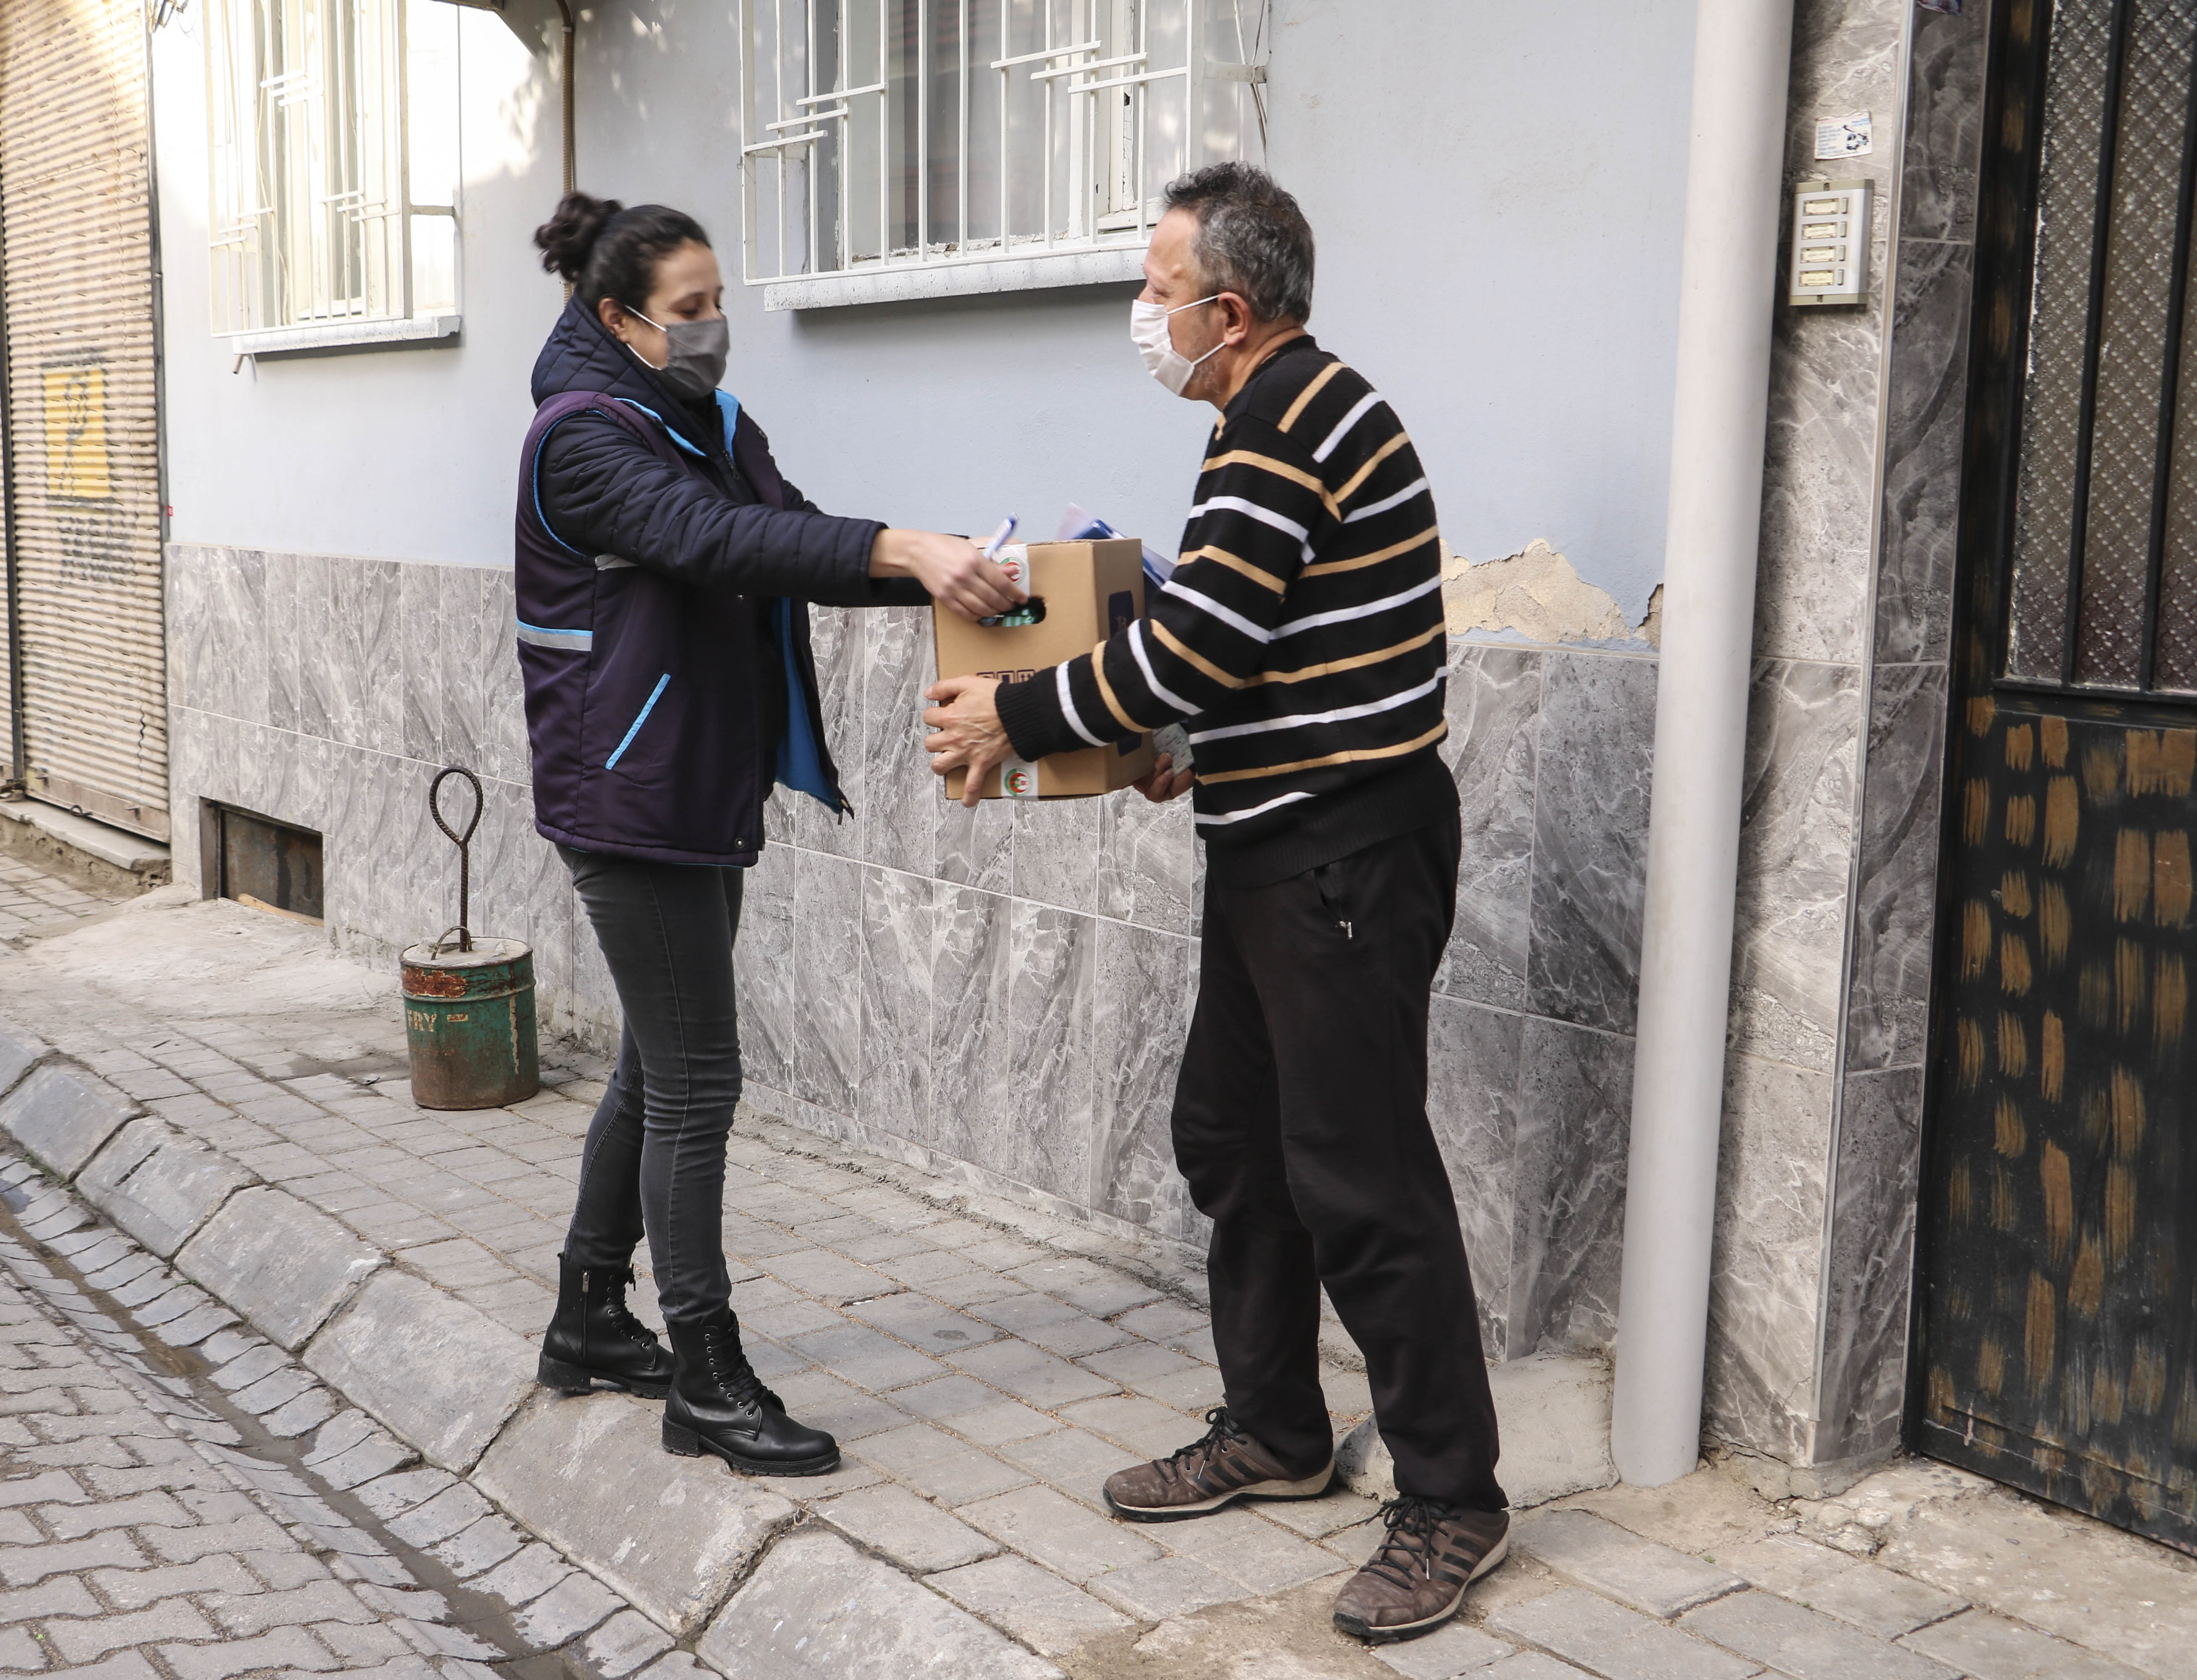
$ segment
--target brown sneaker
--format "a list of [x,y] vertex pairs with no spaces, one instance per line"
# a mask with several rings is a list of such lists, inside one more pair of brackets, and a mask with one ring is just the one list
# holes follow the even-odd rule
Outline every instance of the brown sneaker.
[[1207,1412],[1208,1434],[1163,1459],[1116,1473],[1107,1480],[1103,1489],[1107,1507],[1117,1516],[1137,1522],[1175,1521],[1211,1514],[1238,1499],[1302,1500],[1319,1498],[1328,1492],[1334,1477],[1333,1459],[1309,1476],[1297,1476],[1235,1423],[1224,1406]]
[[1412,1639],[1435,1631],[1458,1613],[1469,1584],[1494,1568],[1507,1554],[1508,1514],[1456,1510],[1440,1501],[1406,1495],[1382,1506],[1388,1532],[1382,1545],[1337,1596],[1333,1620],[1339,1631],[1373,1644]]

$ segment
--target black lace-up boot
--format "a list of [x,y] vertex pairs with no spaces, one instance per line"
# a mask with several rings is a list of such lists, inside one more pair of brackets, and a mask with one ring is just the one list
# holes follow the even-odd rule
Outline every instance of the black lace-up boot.
[[699,1325],[672,1324],[669,1331],[677,1365],[663,1422],[663,1443],[667,1452],[690,1457],[714,1454],[737,1469],[756,1474],[820,1475],[836,1469],[841,1459],[834,1437],[789,1418],[779,1397],[762,1385],[743,1351],[736,1320],[728,1310],[717,1320]]
[[674,1365],[672,1355],[626,1307],[625,1294],[635,1280],[631,1268],[587,1268],[559,1255],[559,1298],[542,1347],[536,1380],[565,1393],[586,1393],[600,1385],[653,1399],[664,1398],[670,1390]]

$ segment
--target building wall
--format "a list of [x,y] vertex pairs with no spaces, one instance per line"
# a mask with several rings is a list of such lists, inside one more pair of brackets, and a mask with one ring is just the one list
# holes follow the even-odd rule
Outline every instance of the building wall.
[[[1165,1119],[1196,983],[1198,864],[1186,800],[1156,808],[1137,796],[968,810],[943,800],[914,743],[918,694],[933,671],[925,610],[816,613],[820,675],[859,815],[838,824],[803,796],[773,799],[762,860],[749,874],[738,951],[749,1100],[801,1125],[1080,1216],[1202,1244],[1203,1229],[1173,1167]],[[1465,811],[1458,919],[1433,1003],[1431,1112],[1459,1199],[1493,1355],[1603,1345],[1614,1327],[1655,669],[1643,656],[1452,643],[1448,757]],[[473,847],[472,925],[534,946],[543,1024],[608,1047],[617,1034],[615,993],[554,849],[533,832],[507,571],[174,543],[167,552],[174,782],[181,813],[212,799],[311,828],[324,835],[325,915],[338,945],[380,963],[455,920],[456,854],[427,814],[427,787],[442,764],[468,763],[483,777],[486,809]],[[203,885],[200,859],[180,844],[177,878]],[[461,820],[468,797],[449,785],[444,810]]]
[[[1457,553],[1485,562],[1546,538],[1638,623],[1660,572],[1692,15],[1686,0],[1597,7],[1591,24],[1483,0],[1273,0],[1269,163],[1301,198],[1322,242],[1316,331],[1388,392],[1413,431]],[[941,530],[989,530],[1007,510],[1045,532],[1073,500],[1171,550],[1181,529],[1209,412],[1157,391],[1130,348],[1124,285],[766,315],[760,289],[739,285],[738,9],[622,3],[579,8],[577,178],[591,193],[686,207],[717,235],[734,339],[729,385],[763,423],[789,475],[827,509]],[[562,301],[528,240],[557,198],[559,165],[554,0],[511,0],[506,11],[461,11],[463,337],[439,346],[262,357],[241,368],[209,331],[205,73],[198,8],[187,8],[154,39],[173,539],[293,552],[507,565],[517,445],[530,410],[526,375]]]
[[[1458,924],[1434,1002],[1432,1111],[1459,1196],[1492,1354],[1604,1346],[1614,1332],[1656,667],[1640,627],[1659,576],[1692,8],[1659,3],[1557,15],[1496,5],[1276,0],[1270,158],[1323,236],[1319,331],[1378,381],[1414,431],[1458,555],[1488,562],[1545,537],[1609,606],[1591,645],[1501,607],[1451,648],[1449,760],[1466,810]],[[1801,1465],[1863,1457],[1889,1445],[1898,1404],[1927,964],[1951,512],[1944,453],[1957,408],[1960,156],[1970,154],[1982,19],[1925,15],[1910,54],[1905,0],[1800,0],[1792,102],[1794,179],[1814,117],[1873,110],[1890,280],[1861,312],[1778,315],[1707,1421],[1727,1440]],[[333,936],[380,959],[450,922],[453,862],[423,803],[435,768],[467,762],[486,779],[474,924],[535,944],[548,1024],[603,1040],[615,1030],[615,996],[552,849],[531,832],[505,555],[527,368],[559,300],[525,244],[554,194],[557,149],[549,0],[464,14],[466,335],[443,348],[269,358],[238,372],[204,327],[204,140],[190,15],[156,41],[175,534],[169,576],[178,833],[214,798],[322,831]],[[858,816],[779,802],[748,891],[740,961],[751,1098],[805,1125],[1100,1220],[1199,1240],[1164,1134],[1174,1062],[1195,988],[1198,860],[1185,810],[1125,798],[965,813],[942,802],[916,750],[930,648],[922,611],[814,615],[828,719]],[[1070,497],[1167,542],[1180,518],[1205,419],[1144,381],[1125,342],[1126,287],[769,315],[735,287],[733,384],[770,428],[787,470],[823,505],[949,528],[983,529],[1010,507],[1041,529]],[[721,231],[736,228],[736,46],[725,18],[619,7],[591,12],[580,37],[580,179],[594,191],[682,203]]]
[[[1453,646],[1450,744],[1467,815],[1458,932],[1437,989],[1432,1107],[1463,1204],[1492,1353],[1603,1345],[1613,1330],[1655,673],[1650,646],[1633,635],[1659,579],[1692,7],[1657,0],[1556,26],[1487,0],[1367,9],[1330,0],[1276,0],[1268,160],[1302,200],[1323,242],[1318,331],[1377,380],[1412,428],[1458,554],[1487,561],[1548,541],[1584,576],[1620,646],[1535,645],[1514,628]],[[200,800],[233,802],[324,833],[328,918],[337,942],[382,961],[453,919],[454,860],[424,805],[437,767],[470,763],[488,793],[474,867],[474,925],[534,944],[547,1022],[602,1041],[615,1034],[616,998],[552,849],[531,832],[511,620],[507,524],[531,358],[561,302],[525,237],[554,199],[558,160],[552,0],[513,0],[506,13],[462,13],[464,337],[438,347],[264,357],[240,368],[206,329],[204,75],[190,11],[155,39],[173,518],[169,574],[177,832],[194,835]],[[740,941],[750,1097],[817,1129],[1174,1239],[1203,1236],[1172,1166],[1164,1121],[1195,984],[1197,860],[1186,808],[1123,798],[968,814],[942,801],[917,748],[930,652],[924,612],[814,615],[828,719],[858,816],[840,826],[808,802],[774,805]],[[733,385],[763,420],[790,474],[824,506],[950,529],[985,529],[1010,507],[1041,530],[1071,498],[1171,546],[1211,415],[1153,388],[1127,345],[1126,286],[775,315],[735,284]],[[737,46],[731,16],[615,6],[584,14],[578,51],[580,181],[594,192],[692,208],[737,269]]]

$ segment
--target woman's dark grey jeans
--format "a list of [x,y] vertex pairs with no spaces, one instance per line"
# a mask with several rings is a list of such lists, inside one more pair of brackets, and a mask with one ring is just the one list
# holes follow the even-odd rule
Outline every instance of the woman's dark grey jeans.
[[709,1322],[727,1306],[730,1286],[722,1244],[726,1143],[742,1087],[733,978],[733,952],[742,898],[743,872],[738,868],[658,864],[559,847],[588,917],[617,991],[624,1022],[618,1062],[588,1130],[565,1254],[574,1263],[594,1268],[624,1267],[644,1232],[648,1238],[660,1305],[667,1323]]

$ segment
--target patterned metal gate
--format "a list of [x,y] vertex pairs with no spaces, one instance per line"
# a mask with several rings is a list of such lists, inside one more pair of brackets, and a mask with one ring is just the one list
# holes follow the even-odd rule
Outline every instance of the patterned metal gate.
[[2190,277],[2197,177],[2197,0],[2003,0],[1997,12],[1979,239],[1937,1030],[1917,1306],[1916,1443],[1926,1451],[2176,1544],[2197,1550],[2197,1137],[2189,1022],[2197,756],[2197,333]]

